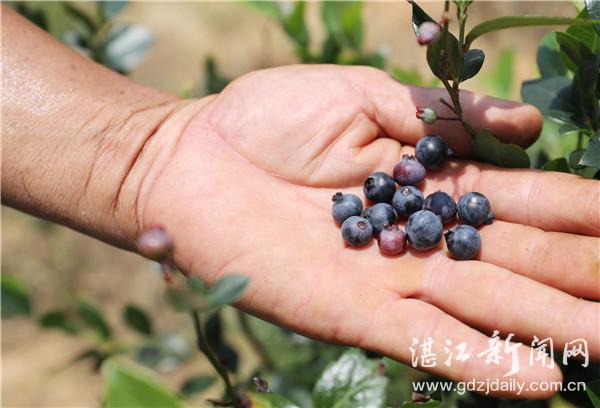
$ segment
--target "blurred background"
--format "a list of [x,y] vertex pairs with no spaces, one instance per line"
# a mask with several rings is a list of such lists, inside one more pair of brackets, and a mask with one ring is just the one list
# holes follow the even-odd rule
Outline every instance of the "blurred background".
[[[219,395],[220,386],[211,368],[194,348],[192,330],[188,317],[174,312],[164,298],[164,283],[155,265],[139,256],[121,251],[70,230],[2,207],[2,273],[19,280],[11,283],[28,292],[29,316],[3,319],[2,328],[2,406],[15,407],[60,406],[97,406],[101,403],[103,382],[95,367],[108,353],[123,352],[160,372],[173,389],[181,389],[186,380],[201,378],[186,389],[192,405],[206,405],[205,397]],[[265,7],[233,2],[133,2],[109,17],[114,21],[142,28],[137,34],[143,43],[138,59],[116,62],[114,68],[128,74],[134,81],[187,97],[197,97],[220,88],[224,81],[257,69],[300,62],[296,43]],[[255,373],[274,365],[281,374],[269,376],[270,382],[299,405],[310,400],[309,391],[319,371],[342,351],[338,347],[322,345],[251,318],[241,316],[228,307],[212,323],[226,346],[220,353],[240,383],[246,381]],[[416,44],[410,21],[411,6],[403,1],[366,2],[361,6],[364,38],[360,57],[370,58],[400,79],[417,84],[430,85],[436,83],[425,62],[425,49]],[[549,27],[507,30],[479,39],[477,46],[485,51],[487,57],[482,74],[464,84],[464,89],[518,100],[521,81],[538,77],[535,59],[538,45]],[[89,53],[85,35],[79,34],[77,12],[93,17],[95,4],[11,3],[33,19],[42,15],[47,28],[54,36]],[[469,11],[471,25],[493,15],[537,14],[575,16],[576,11],[571,2],[495,2],[475,3]],[[423,375],[400,364],[387,361],[390,382],[388,403],[395,405],[410,397],[409,380]],[[305,11],[310,39],[309,51],[317,53],[327,36],[327,29],[321,19],[320,3],[306,3]],[[79,301],[100,313],[107,327],[87,332],[67,316],[73,308],[81,310]],[[433,16],[441,15],[442,3],[423,2],[422,7]],[[534,406],[570,406],[562,397]],[[150,318],[150,330],[145,317],[140,318],[132,309]]]

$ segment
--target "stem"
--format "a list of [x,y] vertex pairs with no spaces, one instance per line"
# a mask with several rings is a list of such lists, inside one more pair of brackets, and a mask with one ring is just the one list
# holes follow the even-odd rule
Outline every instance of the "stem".
[[235,390],[231,383],[227,372],[225,368],[213,353],[210,348],[204,334],[201,322],[200,314],[196,311],[192,311],[191,314],[194,325],[198,348],[208,359],[220,376],[225,384],[226,396],[231,400],[234,407],[241,407],[240,401],[238,401]]
[[446,101],[445,99],[441,98],[438,101],[444,105],[450,110],[454,113],[456,114],[456,112],[453,106]]
[[437,120],[448,121],[461,121],[464,120],[459,117],[443,117],[439,116],[435,119]]
[[267,370],[272,371],[276,368],[273,360],[268,353],[266,349],[255,334],[250,325],[247,314],[237,309],[237,313],[240,324],[242,330],[253,347],[261,359],[264,366]]

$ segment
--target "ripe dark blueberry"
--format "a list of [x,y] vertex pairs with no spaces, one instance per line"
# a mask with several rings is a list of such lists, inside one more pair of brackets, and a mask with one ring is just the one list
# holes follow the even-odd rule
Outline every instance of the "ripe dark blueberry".
[[162,261],[170,257],[172,253],[174,244],[170,235],[161,227],[153,227],[143,232],[138,239],[136,243],[136,248],[140,254],[150,259],[157,261]]
[[392,204],[398,215],[407,217],[413,213],[421,209],[424,199],[422,192],[413,186],[403,186],[398,189],[394,195],[392,202]]
[[373,228],[367,219],[357,216],[351,216],[343,222],[341,228],[342,236],[345,242],[353,246],[364,246],[370,241],[373,236]]
[[439,167],[452,153],[443,138],[438,135],[429,135],[421,138],[416,144],[415,153],[417,160],[426,168],[435,169]]
[[406,232],[409,244],[415,249],[424,251],[435,247],[441,239],[443,227],[439,216],[430,211],[425,210],[421,210],[412,214],[408,219],[406,226]]
[[404,231],[400,229],[395,225],[388,225],[383,228],[378,237],[378,243],[380,250],[383,254],[389,255],[393,255],[398,254],[404,251],[406,246],[406,235]]
[[457,207],[455,201],[449,195],[444,192],[439,191],[431,194],[426,197],[423,203],[422,210],[428,210],[440,216],[443,224],[447,224],[453,222],[455,219],[457,211]]
[[396,212],[392,206],[386,203],[378,203],[368,208],[363,212],[363,216],[369,221],[373,228],[373,231],[375,235],[380,233],[386,225],[390,225],[394,224],[397,220],[397,216]]
[[444,234],[448,249],[451,255],[458,260],[467,260],[472,259],[475,257],[481,246],[481,238],[479,232],[473,227],[469,225],[459,225]]
[[393,178],[388,174],[381,172],[377,172],[372,174],[365,180],[363,188],[366,197],[371,201],[375,203],[391,203],[394,194],[396,190],[396,184]]
[[342,224],[346,219],[352,216],[358,216],[361,214],[363,207],[361,199],[357,196],[352,194],[342,194],[341,192],[337,192],[332,198],[333,203],[331,212],[334,219],[338,224]]
[[425,177],[426,171],[424,167],[414,156],[408,155],[403,155],[401,161],[393,168],[393,177],[397,183],[403,186],[408,185],[415,186],[421,183]]
[[495,216],[495,215],[491,210],[491,206],[489,201],[483,194],[476,192],[469,192],[460,197],[457,206],[459,219],[465,224],[477,227],[482,224],[491,224]]

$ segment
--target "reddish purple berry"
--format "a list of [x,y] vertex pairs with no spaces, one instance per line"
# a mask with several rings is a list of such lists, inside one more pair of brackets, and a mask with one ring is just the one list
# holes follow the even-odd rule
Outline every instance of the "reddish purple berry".
[[441,29],[439,24],[432,22],[423,22],[419,27],[417,31],[417,40],[420,45],[429,45],[435,43],[440,40],[441,33]]
[[161,227],[153,227],[143,232],[136,242],[136,248],[140,254],[150,259],[157,261],[163,261],[171,256],[173,249],[173,241],[170,235]]
[[400,253],[404,251],[406,247],[406,235],[403,230],[399,229],[397,225],[386,225],[380,233],[378,237],[378,243],[380,250],[383,254],[390,255],[395,255]]
[[408,185],[415,186],[421,183],[425,177],[426,169],[414,156],[405,154],[400,161],[393,169],[393,176],[396,182],[402,186]]

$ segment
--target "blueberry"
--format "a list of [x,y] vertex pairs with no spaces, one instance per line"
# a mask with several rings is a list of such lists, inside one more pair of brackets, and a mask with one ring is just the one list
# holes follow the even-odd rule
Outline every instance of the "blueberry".
[[393,177],[397,183],[403,186],[408,185],[415,186],[421,183],[425,177],[426,171],[424,166],[413,156],[404,154],[400,162],[393,168]]
[[418,161],[426,168],[435,169],[439,167],[452,153],[443,138],[438,135],[429,135],[421,138],[416,145],[415,154]]
[[406,244],[406,235],[404,231],[400,229],[395,225],[388,225],[383,228],[378,237],[378,243],[380,250],[383,254],[389,255],[393,255],[398,254],[404,251]]
[[453,222],[455,219],[457,211],[457,207],[455,201],[446,193],[439,191],[431,194],[426,197],[423,203],[422,210],[428,210],[440,216],[443,224],[447,224]]
[[370,223],[372,225],[374,234],[379,234],[383,230],[384,226],[394,224],[397,220],[397,214],[392,206],[386,203],[378,203],[368,208],[364,211],[363,215]]
[[373,236],[373,228],[367,219],[357,216],[351,216],[342,223],[341,230],[344,241],[353,246],[364,246],[370,241]]
[[424,199],[423,193],[413,186],[403,186],[398,189],[394,195],[392,202],[392,204],[398,215],[407,217],[411,214],[421,209]]
[[472,259],[475,257],[481,246],[481,238],[479,232],[473,227],[469,225],[459,225],[444,234],[448,249],[451,255],[458,260],[467,260]]
[[364,182],[363,189],[366,197],[371,201],[375,203],[385,202],[386,203],[391,203],[394,194],[396,190],[396,185],[394,179],[388,174],[381,172],[377,172],[370,175]]
[[464,223],[475,227],[484,223],[487,224],[491,224],[495,216],[495,215],[491,210],[491,206],[489,201],[483,194],[476,192],[469,192],[460,197],[457,206],[459,219]]
[[406,232],[409,244],[415,249],[424,251],[433,248],[441,240],[443,227],[439,216],[430,211],[425,210],[421,210],[412,214],[408,219],[406,226]]
[[352,194],[342,194],[341,192],[337,192],[332,198],[333,203],[331,211],[334,219],[338,224],[342,224],[346,219],[352,216],[357,216],[361,214],[363,207],[361,199],[357,196]]

